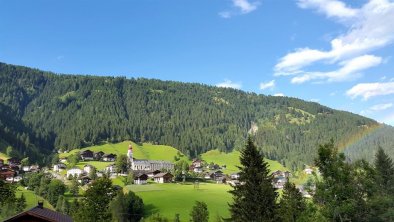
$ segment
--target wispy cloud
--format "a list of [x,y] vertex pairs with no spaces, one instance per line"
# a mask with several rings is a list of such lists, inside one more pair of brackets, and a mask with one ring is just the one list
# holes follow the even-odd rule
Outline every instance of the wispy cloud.
[[385,103],[381,104],[377,104],[370,107],[366,110],[363,110],[359,113],[362,115],[367,115],[371,114],[385,110],[389,109],[389,108],[393,107],[393,103]]
[[329,72],[317,72],[305,73],[302,75],[297,76],[292,78],[291,82],[298,84],[313,80],[326,80],[329,82],[334,82],[343,81],[355,78],[361,71],[378,65],[382,63],[382,58],[376,56],[368,55],[363,55],[341,63],[342,67],[337,70]]
[[[308,79],[312,76],[316,78],[320,78],[324,76],[329,79],[326,74],[334,75],[338,70],[328,73],[321,73],[318,71],[305,71],[306,68],[318,62],[324,62],[330,65],[337,65],[341,67],[339,71],[347,71],[342,69],[346,61],[350,61],[380,48],[390,45],[394,42],[394,23],[386,21],[394,21],[394,2],[385,0],[370,0],[360,8],[352,8],[348,6],[343,2],[338,0],[298,0],[298,6],[304,9],[313,9],[340,23],[346,27],[347,31],[338,35],[330,41],[330,50],[324,50],[314,49],[307,47],[297,49],[281,58],[275,66],[275,76],[280,76],[293,75],[302,76],[298,79],[293,79],[293,83],[301,83],[303,79]],[[365,69],[373,66],[364,66]],[[318,75],[309,75],[314,73]],[[380,59],[379,63],[383,62]]]
[[240,89],[242,88],[242,84],[241,83],[237,83],[230,81],[232,80],[225,79],[227,80],[223,80],[225,81],[217,84],[216,85],[217,87],[232,88],[236,89]]
[[388,82],[384,83],[380,82],[376,82],[374,83],[361,83],[354,86],[346,92],[347,95],[354,99],[354,98],[361,97],[365,100],[367,100],[372,97],[388,95],[394,94],[394,82]]
[[347,6],[346,4],[340,1],[336,0],[299,0],[298,2],[298,6],[302,8],[309,8],[316,9],[320,12],[325,14],[329,17],[345,18],[349,18],[357,16],[358,10]]
[[376,111],[380,111],[385,110],[392,107],[393,105],[393,103],[385,103],[383,104],[378,104],[371,107],[370,106],[370,110]]
[[284,97],[286,95],[282,93],[277,93],[272,96],[275,96]]
[[260,88],[261,90],[272,89],[275,87],[275,80],[272,80],[268,82],[261,82],[260,84]]
[[229,18],[235,15],[243,14],[247,14],[251,12],[256,10],[260,4],[260,3],[261,2],[257,1],[252,2],[248,0],[232,0],[232,2],[233,10],[228,10],[220,12],[219,11],[219,16],[223,17],[224,18]]

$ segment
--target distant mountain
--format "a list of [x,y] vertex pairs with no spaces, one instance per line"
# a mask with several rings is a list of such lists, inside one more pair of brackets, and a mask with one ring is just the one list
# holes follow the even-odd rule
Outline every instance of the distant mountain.
[[75,75],[61,75],[29,68],[0,63],[0,136],[2,141],[14,147],[14,155],[28,155],[40,160],[56,149],[67,150],[94,145],[103,141],[116,142],[131,140],[138,142],[149,142],[173,146],[191,157],[195,157],[209,150],[216,149],[227,151],[241,148],[248,132],[255,135],[257,144],[269,159],[278,160],[289,168],[301,167],[305,163],[309,164],[313,162],[318,144],[326,142],[332,137],[342,149],[348,146],[347,139],[355,137],[368,140],[345,150],[349,156],[356,157],[361,150],[370,160],[377,143],[387,149],[393,144],[393,137],[381,141],[379,136],[373,136],[370,132],[378,128],[385,133],[394,131],[392,127],[381,125],[373,120],[347,112],[335,110],[315,103],[293,98],[259,95],[234,89],[213,87],[205,85],[145,79],[128,79],[124,77],[102,77]]

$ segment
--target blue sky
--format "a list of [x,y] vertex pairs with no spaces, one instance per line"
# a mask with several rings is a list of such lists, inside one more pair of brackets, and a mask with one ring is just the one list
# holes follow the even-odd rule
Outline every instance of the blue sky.
[[338,109],[364,115],[394,126],[394,21],[394,2],[389,0],[365,0],[351,1],[329,0],[138,0],[93,1],[87,0],[0,0],[0,62],[22,65],[60,73],[75,74],[115,75],[201,83],[226,87],[232,87],[267,95],[284,95],[317,102]]

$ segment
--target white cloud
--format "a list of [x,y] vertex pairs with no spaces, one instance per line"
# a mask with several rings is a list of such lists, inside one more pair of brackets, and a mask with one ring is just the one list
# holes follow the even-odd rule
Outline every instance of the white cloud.
[[229,88],[240,89],[242,88],[242,84],[240,83],[235,83],[230,80],[227,80],[227,78],[224,82],[216,84],[217,87]]
[[392,107],[393,105],[393,103],[385,103],[383,104],[378,104],[371,107],[370,106],[370,110],[375,111],[380,111],[385,110]]
[[260,89],[262,90],[269,89],[273,89],[275,86],[275,80],[272,80],[268,82],[261,82],[260,85]]
[[384,83],[378,82],[374,82],[376,83],[361,83],[354,86],[345,93],[352,98],[362,97],[365,101],[372,97],[388,95],[394,94],[394,82],[388,82]]
[[345,3],[337,0],[299,0],[298,2],[298,6],[302,8],[311,8],[316,9],[320,12],[325,14],[329,17],[347,18],[356,16],[359,10],[348,7]]
[[277,93],[272,96],[284,97],[285,95],[282,93]]
[[242,14],[247,14],[251,12],[256,10],[260,4],[260,2],[258,1],[251,2],[248,0],[232,0],[232,5],[233,3],[234,10],[230,11],[229,10],[225,11],[219,12],[219,16],[220,16],[223,18],[229,18],[235,15]]
[[311,102],[315,102],[317,103],[321,100],[317,99],[310,99]]
[[350,60],[341,62],[342,67],[337,70],[329,72],[315,72],[305,73],[302,75],[297,76],[292,78],[291,82],[297,84],[304,83],[304,82],[318,79],[322,80],[326,80],[329,82],[334,82],[343,81],[356,78],[361,71],[378,65],[382,63],[382,58],[377,56],[369,55],[364,55],[362,56],[356,57]]
[[347,28],[346,32],[339,35],[332,39],[328,50],[313,49],[308,47],[300,48],[283,56],[275,66],[275,76],[286,75],[301,75],[300,79],[295,81],[303,82],[308,80],[308,76],[302,76],[306,73],[305,68],[318,62],[325,62],[326,64],[343,66],[343,62],[371,52],[375,50],[389,45],[394,42],[394,23],[389,21],[394,21],[394,2],[386,0],[370,0],[360,8],[351,8],[341,1],[337,0],[298,0],[299,7],[307,9],[314,9],[341,23]]
[[252,3],[247,0],[233,0],[233,5],[241,10],[242,13],[245,14],[249,13],[257,9],[259,2],[252,2]]

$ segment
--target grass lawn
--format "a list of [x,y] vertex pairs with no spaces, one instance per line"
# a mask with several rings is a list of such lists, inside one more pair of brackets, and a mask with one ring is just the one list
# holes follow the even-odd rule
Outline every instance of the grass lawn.
[[113,184],[113,185],[117,185],[121,187],[124,187],[125,186],[125,182],[126,178],[122,176],[119,176],[113,179],[111,179]]
[[81,161],[76,164],[76,168],[77,167],[81,169],[83,169],[84,166],[88,164],[89,164],[93,166],[98,170],[104,170],[106,166],[107,166],[114,163],[115,162],[110,162],[94,161]]
[[53,206],[46,200],[45,199],[41,197],[36,195],[33,191],[27,190],[26,190],[22,187],[18,186],[20,187],[17,188],[16,195],[18,198],[23,194],[26,199],[26,203],[27,205],[25,209],[30,209],[36,206],[37,206],[39,200],[44,201],[44,207],[49,209],[54,210]]
[[188,184],[184,185],[178,184],[159,184],[137,185],[130,185],[125,187],[125,190],[131,190],[143,199],[145,208],[146,217],[158,213],[171,221],[175,216],[179,212],[181,221],[189,221],[189,214],[196,201],[203,201],[207,204],[210,215],[210,221],[215,221],[217,215],[224,217],[229,217],[228,203],[232,201],[232,197],[227,191],[231,189],[230,185],[218,184],[201,183],[198,189],[194,189],[194,184]]
[[[211,150],[201,155],[202,159],[206,161],[208,163],[213,162],[220,165],[226,165],[226,169],[222,171],[224,171],[224,173],[232,173],[237,172],[239,171],[237,167],[235,166],[239,166],[241,165],[239,159],[240,155],[240,151],[235,151],[228,153],[221,152],[218,150]],[[284,171],[288,170],[287,168],[282,165],[277,161],[270,160],[265,158],[265,161],[267,161],[270,167],[270,170],[273,171],[280,170]]]
[[[118,155],[121,154],[126,154],[128,149],[129,144],[132,144],[134,157],[138,159],[162,160],[174,161],[174,156],[177,156],[178,150],[170,146],[160,145],[155,145],[148,143],[144,143],[140,145],[130,141],[126,141],[114,144],[108,143],[101,145],[94,146],[88,147],[81,149],[75,149],[67,153],[63,153],[58,156],[62,157],[66,157],[74,153],[85,150],[89,149],[95,152],[102,151],[105,153],[113,153]],[[188,158],[182,157],[186,160]]]

